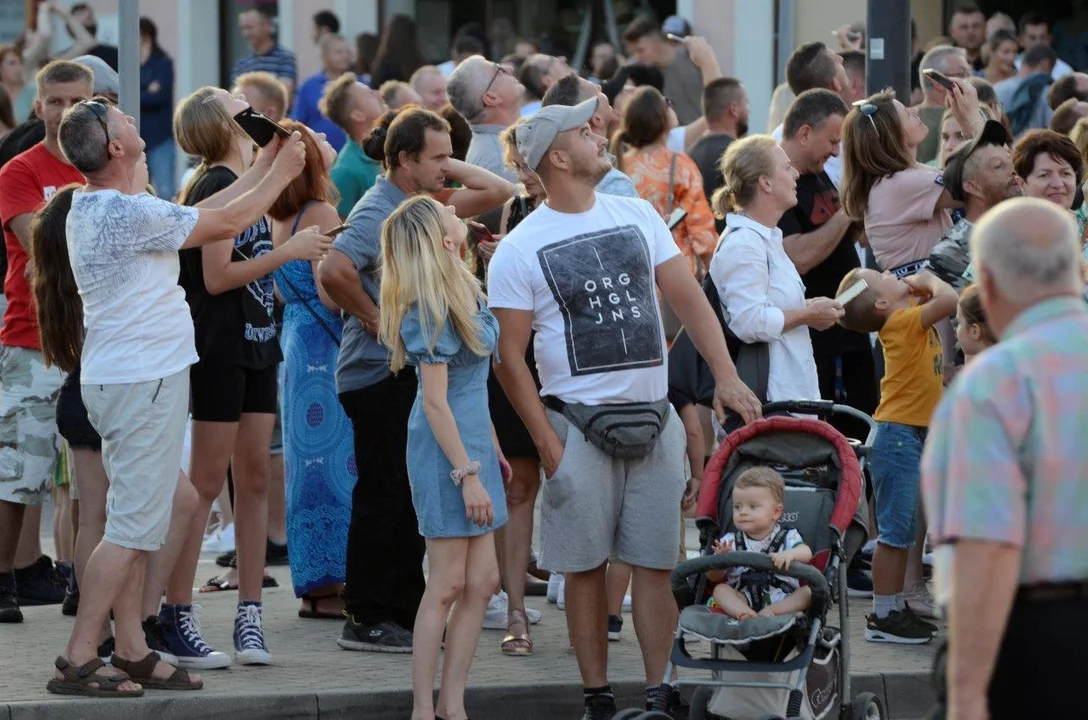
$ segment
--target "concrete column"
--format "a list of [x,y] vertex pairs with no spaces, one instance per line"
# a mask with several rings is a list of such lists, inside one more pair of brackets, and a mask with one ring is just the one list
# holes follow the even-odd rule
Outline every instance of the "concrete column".
[[[281,46],[298,54],[295,41],[295,4],[294,0],[278,0],[278,11],[277,40]],[[306,38],[302,38],[302,42],[306,42]]]
[[380,33],[381,21],[379,15],[378,0],[337,0],[333,5],[333,10],[341,20],[341,34],[352,41],[357,34],[367,32],[376,34]]
[[120,84],[120,95],[119,100],[122,110],[133,117],[138,129],[140,124],[140,67],[139,0],[120,0],[119,9],[119,54],[118,65]]
[[[774,3],[769,0],[734,0],[732,21],[731,64],[722,63],[723,72],[735,76],[744,83],[749,97],[750,116],[749,127],[755,129],[767,127],[769,106],[775,85],[774,69],[775,57],[775,26]],[[700,0],[709,6],[712,0]],[[714,5],[720,4],[715,0]]]

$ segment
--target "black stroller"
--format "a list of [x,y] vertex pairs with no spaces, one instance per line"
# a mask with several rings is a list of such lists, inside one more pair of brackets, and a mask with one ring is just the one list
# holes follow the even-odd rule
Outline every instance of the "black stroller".
[[[840,629],[846,622],[846,569],[849,559],[865,541],[865,522],[855,517],[864,502],[863,467],[876,430],[872,418],[852,408],[827,401],[772,402],[764,407],[764,418],[728,435],[704,472],[697,513],[701,557],[680,564],[673,572],[673,587],[682,611],[664,681],[668,684],[676,667],[710,671],[711,679],[679,679],[680,686],[696,686],[689,719],[772,720],[785,717],[791,720],[879,720],[887,717],[880,699],[868,692],[851,699],[849,642]],[[776,570],[768,555],[744,552],[712,555],[714,539],[732,529],[731,494],[736,477],[752,466],[771,466],[787,481],[782,523],[797,530],[815,554],[810,564],[795,563],[788,571]],[[711,593],[705,573],[739,566],[795,578],[810,587],[812,600],[808,611],[792,616],[759,617],[740,621],[707,609],[703,603]],[[835,415],[847,415],[866,422],[870,436],[862,443],[849,440],[824,420]],[[622,712],[616,718],[668,718],[662,706],[648,712],[635,710]],[[839,605],[839,628],[826,624],[832,603]],[[689,647],[699,641],[707,642],[709,651],[695,655]],[[817,417],[773,416],[777,413]]]

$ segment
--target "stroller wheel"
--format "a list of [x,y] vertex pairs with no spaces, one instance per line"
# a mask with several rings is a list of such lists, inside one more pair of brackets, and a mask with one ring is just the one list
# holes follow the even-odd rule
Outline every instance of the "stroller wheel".
[[850,706],[850,720],[884,720],[886,717],[882,703],[876,696],[871,693],[862,693],[855,697]]
[[708,705],[713,694],[712,688],[706,687],[698,687],[693,694],[689,707],[689,720],[706,720],[709,716]]

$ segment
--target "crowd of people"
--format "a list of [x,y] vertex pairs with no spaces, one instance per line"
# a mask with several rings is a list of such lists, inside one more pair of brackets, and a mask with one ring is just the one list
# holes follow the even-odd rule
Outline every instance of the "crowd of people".
[[[1057,61],[1047,19],[1030,12],[1015,26],[967,7],[954,12],[948,40],[919,49],[914,103],[889,91],[866,94],[864,25],[839,31],[840,51],[816,41],[798,46],[786,66],[783,110],[764,134],[750,134],[747,92],[682,18],[638,18],[625,28],[623,49],[596,42],[588,68],[574,68],[532,40],[517,40],[493,60],[476,25],[456,35],[449,63],[425,65],[411,19],[395,15],[379,40],[346,41],[332,12],[315,14],[313,39],[323,70],[304,80],[260,7],[238,16],[250,51],[233,65],[231,89],[203,87],[174,103],[173,70],[150,21],[141,21],[141,128],[117,106],[116,50],[96,44],[93,14],[83,6],[66,17],[77,45],[44,65],[37,34],[0,54],[0,83],[21,113],[0,145],[0,206],[7,261],[0,351],[0,622],[23,622],[21,606],[58,603],[76,621],[47,685],[53,693],[117,698],[204,687],[198,670],[273,663],[261,609],[270,564],[288,564],[301,618],[341,620],[340,649],[413,655],[414,720],[465,719],[465,694],[482,627],[504,630],[503,655],[533,654],[531,591],[564,608],[590,720],[616,714],[606,651],[631,611],[646,670],[647,700],[686,718],[678,689],[660,686],[679,615],[670,582],[707,459],[728,429],[760,418],[762,402],[820,398],[850,405],[876,418],[869,491],[871,541],[849,563],[849,595],[873,600],[864,635],[869,642],[929,644],[950,612],[949,716],[974,719],[988,717],[1025,717],[1010,686],[1026,671],[1056,689],[1073,636],[1046,635],[1068,651],[1041,655],[1029,645],[1040,602],[1078,600],[1088,567],[1053,531],[1083,540],[1083,524],[1068,516],[1077,488],[1052,486],[1077,475],[1085,363],[1084,165],[1088,156],[1088,77]],[[199,592],[237,591],[233,658],[205,642],[192,596],[201,552],[212,548],[225,569]],[[765,538],[781,513],[781,480],[753,475],[745,486]],[[739,374],[725,336],[741,346],[767,345],[766,379]],[[38,506],[54,494],[57,562],[40,553]],[[724,584],[715,594],[721,611],[741,619],[756,614],[748,600]],[[812,555],[795,531],[778,563],[806,562]],[[774,601],[771,612],[795,612],[808,598],[803,589]],[[680,371],[685,346],[702,357],[706,378]],[[1072,707],[1068,688],[1047,696],[1055,717]],[[989,572],[998,577],[997,606],[983,613]],[[194,162],[176,187],[176,146]],[[846,436],[864,440],[865,428],[848,419],[835,424]],[[254,132],[254,111],[279,124],[265,134]],[[540,506],[539,555],[533,553],[534,511]],[[43,2],[39,27],[59,8]],[[432,693],[443,651],[440,695]]]

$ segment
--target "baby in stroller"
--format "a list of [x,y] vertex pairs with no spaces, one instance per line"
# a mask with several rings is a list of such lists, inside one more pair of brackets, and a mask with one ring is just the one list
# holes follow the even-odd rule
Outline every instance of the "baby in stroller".
[[[784,509],[785,481],[779,473],[768,467],[752,467],[738,477],[732,492],[733,522],[737,532],[728,532],[715,542],[712,549],[715,556],[733,552],[752,552],[769,555],[775,567],[787,571],[793,562],[809,562],[814,555],[797,530],[779,525]],[[798,579],[742,566],[707,573],[708,580],[717,583],[708,606],[739,620],[761,616],[790,615],[807,610],[811,603],[811,592],[808,587],[800,587]]]

